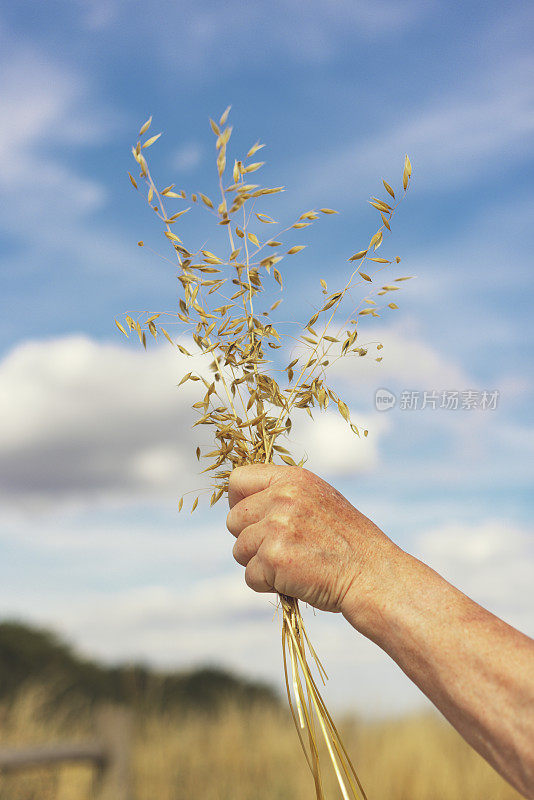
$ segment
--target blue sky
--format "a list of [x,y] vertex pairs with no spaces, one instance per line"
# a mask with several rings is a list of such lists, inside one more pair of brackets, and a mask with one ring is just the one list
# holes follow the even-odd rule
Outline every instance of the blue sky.
[[[532,6],[517,2],[317,2],[137,3],[126,0],[0,3],[0,146],[0,266],[3,304],[0,319],[0,547],[0,612],[50,624],[85,651],[108,659],[137,658],[172,666],[214,661],[278,682],[280,659],[272,607],[244,587],[240,568],[232,563],[223,507],[178,518],[175,499],[196,484],[189,394],[174,390],[184,366],[170,348],[152,347],[146,354],[118,334],[112,320],[127,311],[172,309],[176,301],[175,270],[135,242],[163,248],[155,222],[129,184],[130,151],[140,123],[153,114],[153,132],[165,131],[151,156],[157,178],[190,191],[216,191],[214,141],[208,122],[232,103],[230,155],[238,155],[262,139],[263,183],[287,188],[262,209],[286,225],[306,209],[330,206],[340,211],[301,238],[311,245],[288,266],[285,277],[293,314],[303,320],[317,297],[319,276],[342,283],[348,256],[366,245],[377,224],[367,198],[380,192],[382,177],[398,187],[406,151],[413,162],[413,184],[395,219],[387,253],[402,256],[402,274],[418,276],[400,291],[399,310],[369,325],[369,338],[384,342],[384,362],[352,361],[335,376],[355,417],[370,429],[368,442],[347,442],[345,429],[328,416],[295,431],[296,446],[308,451],[310,467],[330,480],[402,546],[431,563],[465,591],[530,634],[534,633],[532,491],[534,457],[532,315],[534,75]],[[332,676],[331,701],[372,712],[410,708],[422,700],[393,664],[331,616],[309,620]],[[378,387],[401,391],[499,390],[497,410],[375,410],[374,393]],[[205,239],[205,220],[197,216],[186,230],[200,244]]]

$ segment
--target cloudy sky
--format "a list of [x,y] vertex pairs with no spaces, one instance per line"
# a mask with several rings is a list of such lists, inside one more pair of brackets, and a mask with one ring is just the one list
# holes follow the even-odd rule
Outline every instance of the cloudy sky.
[[[155,221],[129,184],[130,148],[141,122],[153,114],[153,132],[165,131],[151,156],[158,181],[209,194],[216,190],[214,138],[207,121],[232,104],[231,159],[262,139],[263,183],[287,188],[262,209],[288,225],[303,211],[328,205],[341,212],[298,236],[310,246],[292,261],[285,274],[290,318],[306,320],[320,296],[319,277],[342,286],[350,254],[365,247],[376,227],[376,213],[366,201],[381,190],[381,178],[399,186],[405,152],[413,162],[413,183],[383,250],[402,257],[402,274],[417,276],[398,292],[400,309],[365,324],[361,336],[383,344],[383,361],[351,359],[332,376],[357,421],[369,429],[368,440],[349,439],[342,421],[328,415],[295,425],[295,449],[308,454],[309,467],[331,481],[400,545],[428,562],[471,596],[526,632],[534,635],[532,485],[534,476],[532,258],[533,247],[534,11],[528,3],[421,0],[194,2],[163,0],[149,5],[126,0],[21,1],[0,4],[0,264],[2,292],[0,323],[0,614],[51,625],[84,652],[109,660],[138,659],[169,668],[216,662],[280,684],[279,632],[273,605],[244,586],[241,567],[233,563],[223,505],[177,516],[176,500],[183,492],[203,486],[195,458],[191,390],[175,389],[186,364],[168,344],[143,349],[120,336],[112,321],[126,312],[173,310],[177,300],[175,268],[135,242],[164,250]],[[310,627],[332,679],[327,695],[333,704],[369,713],[399,711],[422,704],[421,695],[383,654],[334,617],[309,614]],[[201,214],[189,222],[188,241],[215,246]],[[395,408],[377,411],[374,392],[381,387],[396,395]],[[458,408],[439,409],[444,392],[458,392]]]

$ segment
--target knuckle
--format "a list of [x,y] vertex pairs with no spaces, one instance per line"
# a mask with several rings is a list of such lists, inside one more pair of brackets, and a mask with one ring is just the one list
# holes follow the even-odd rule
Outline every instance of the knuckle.
[[276,510],[269,515],[269,521],[270,525],[275,527],[279,532],[283,532],[287,530],[290,526],[290,514],[284,511]]
[[286,549],[280,539],[276,537],[272,537],[259,552],[261,555],[263,560],[267,561],[271,566],[275,568],[282,565],[284,561],[286,553]]
[[277,493],[278,499],[286,501],[294,502],[297,498],[299,493],[299,487],[294,483],[287,483],[279,487]]

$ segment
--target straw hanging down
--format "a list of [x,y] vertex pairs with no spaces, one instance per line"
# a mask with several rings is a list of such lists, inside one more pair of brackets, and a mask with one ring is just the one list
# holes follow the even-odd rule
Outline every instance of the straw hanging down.
[[[194,425],[209,425],[213,433],[213,447],[207,453],[197,446],[195,455],[210,462],[202,472],[211,474],[210,505],[217,503],[227,491],[230,475],[234,467],[255,463],[283,464],[295,467],[304,465],[304,458],[297,463],[289,452],[293,413],[336,409],[356,436],[368,436],[351,420],[348,406],[327,382],[328,366],[342,358],[359,358],[371,355],[380,363],[382,344],[360,342],[360,325],[368,316],[378,318],[382,312],[398,308],[390,298],[410,276],[399,277],[384,283],[376,282],[378,273],[401,260],[377,256],[399,202],[390,184],[382,181],[388,200],[372,197],[369,204],[379,213],[381,223],[366,247],[347,258],[351,266],[345,285],[330,292],[325,279],[320,279],[322,297],[311,317],[295,336],[294,321],[274,322],[273,315],[283,301],[282,261],[303,252],[305,244],[282,244],[286,234],[296,237],[321,218],[338,213],[329,207],[304,211],[294,222],[270,235],[276,220],[256,206],[283,191],[283,187],[268,188],[248,181],[265,163],[249,160],[265,146],[257,141],[242,159],[234,159],[231,179],[226,177],[226,155],[233,127],[227,125],[229,106],[218,121],[209,120],[216,139],[217,167],[220,198],[218,205],[202,192],[188,192],[172,183],[162,187],[154,181],[148,165],[147,150],[160,140],[161,133],[144,139],[151,125],[152,117],[141,126],[137,143],[131,150],[140,176],[128,175],[135,190],[146,192],[145,199],[163,225],[166,242],[174,258],[162,257],[176,268],[180,294],[176,313],[142,312],[115,322],[123,334],[136,333],[145,348],[148,333],[156,340],[161,333],[186,361],[197,356],[178,384],[193,383],[201,390],[192,408],[200,415]],[[312,675],[307,658],[308,650],[324,683],[326,675],[307,636],[297,600],[281,595],[283,660],[288,699],[298,735],[314,781],[317,800],[325,800],[318,744],[323,739],[344,800],[365,800],[365,794]],[[224,245],[215,238],[208,251],[208,235],[199,249],[189,249],[175,230],[194,206],[200,207],[227,231],[229,252],[223,253]],[[404,194],[410,182],[411,164],[406,155],[402,176]],[[356,302],[353,291],[366,287],[366,294]],[[179,341],[166,328],[175,324]],[[198,507],[199,495],[192,502],[191,512]],[[185,503],[183,496],[177,505],[180,511]]]
[[[283,614],[282,644],[284,655],[284,667],[288,700],[294,721],[305,756],[315,781],[317,799],[324,797],[322,787],[314,716],[317,717],[342,796],[346,800],[368,800],[366,795],[331,717],[327,710],[313,677],[306,655],[307,644],[322,676],[324,671],[313,649],[309,643],[297,600],[281,595],[280,598]],[[292,671],[294,692],[294,704],[291,695],[288,674],[286,648],[289,653]],[[306,729],[309,742],[309,750],[301,733],[302,728]],[[299,668],[302,672],[306,688],[305,696],[299,674]],[[299,715],[295,714],[294,705],[299,709]],[[300,709],[305,710],[305,714],[301,715]]]

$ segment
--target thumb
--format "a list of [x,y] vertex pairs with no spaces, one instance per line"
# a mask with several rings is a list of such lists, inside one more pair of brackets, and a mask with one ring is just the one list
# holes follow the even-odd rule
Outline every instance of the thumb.
[[267,488],[278,479],[287,470],[293,468],[288,466],[256,463],[248,465],[240,466],[234,469],[230,476],[228,491],[228,500],[230,508],[248,496],[261,491]]

